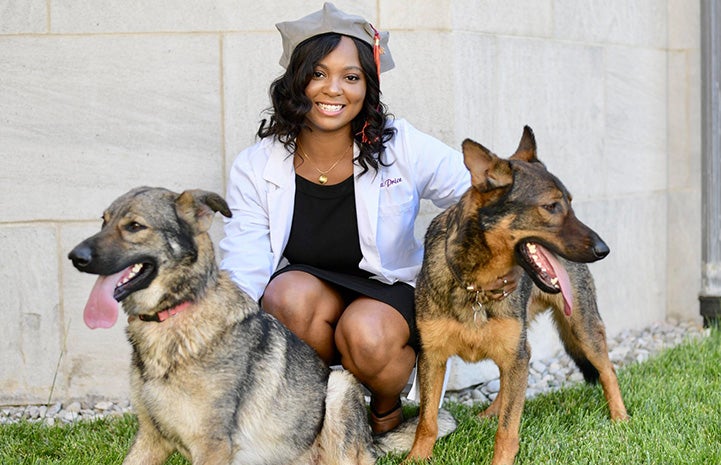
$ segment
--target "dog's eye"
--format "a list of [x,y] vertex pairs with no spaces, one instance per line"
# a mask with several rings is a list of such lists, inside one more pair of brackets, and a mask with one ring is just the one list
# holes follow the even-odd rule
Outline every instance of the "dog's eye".
[[138,232],[147,228],[143,225],[137,222],[131,222],[126,225],[125,229],[129,232]]
[[552,203],[543,205],[543,208],[549,212],[550,213],[555,213],[559,211],[560,209],[560,205],[557,201]]

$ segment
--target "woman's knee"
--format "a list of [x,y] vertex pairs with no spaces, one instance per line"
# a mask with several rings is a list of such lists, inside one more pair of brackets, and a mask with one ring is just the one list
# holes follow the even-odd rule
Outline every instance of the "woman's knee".
[[287,319],[292,320],[307,314],[306,306],[303,301],[304,293],[299,292],[298,288],[288,284],[289,279],[281,279],[282,275],[270,282],[266,288],[261,301],[261,305],[264,310],[282,321]]
[[336,344],[346,355],[356,360],[360,359],[369,365],[377,364],[382,365],[386,361],[398,356],[407,346],[410,331],[404,318],[392,308],[384,304],[378,303],[387,308],[371,309],[364,311],[357,311],[350,306],[339,320],[336,330]]
[[321,281],[313,276],[302,272],[287,272],[276,277],[267,286],[261,302],[263,309],[274,316],[292,330],[298,333],[306,332],[316,323],[336,319],[342,309],[342,302],[335,292]]

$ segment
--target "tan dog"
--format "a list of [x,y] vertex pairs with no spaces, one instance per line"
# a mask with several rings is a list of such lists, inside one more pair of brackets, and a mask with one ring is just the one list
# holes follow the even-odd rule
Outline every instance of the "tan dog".
[[[158,188],[137,188],[116,199],[104,213],[102,230],[75,247],[69,256],[78,270],[100,275],[86,307],[85,320],[90,327],[109,327],[116,321],[118,300],[128,316],[127,336],[132,346],[131,388],[132,404],[138,416],[139,430],[124,463],[130,465],[161,465],[175,449],[195,464],[320,465],[371,465],[382,451],[409,449],[416,423],[410,421],[386,435],[372,439],[363,393],[357,380],[347,372],[329,370],[316,353],[243,293],[217,265],[208,230],[215,212],[231,216],[226,202],[219,195],[202,191],[187,191],[181,194]],[[440,421],[446,433],[456,425],[447,412]]]

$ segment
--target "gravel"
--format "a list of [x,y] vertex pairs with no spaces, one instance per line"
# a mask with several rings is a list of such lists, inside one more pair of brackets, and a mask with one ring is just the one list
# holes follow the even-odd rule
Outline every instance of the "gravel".
[[[610,359],[617,369],[633,363],[643,362],[663,350],[677,345],[689,338],[699,338],[708,334],[708,330],[693,322],[671,320],[666,322],[654,324],[641,330],[624,330],[608,341]],[[133,411],[129,400],[113,401],[109,400],[91,401],[82,401],[74,400],[65,402],[59,401],[46,405],[0,406],[0,425],[18,422],[24,420],[33,423],[41,422],[50,426],[122,415]],[[553,357],[543,360],[534,360],[530,365],[527,399],[542,393],[552,391],[571,384],[583,381],[583,377],[569,357],[562,351]],[[497,396],[500,386],[500,379],[492,379],[484,383],[461,390],[447,392],[445,399],[467,405],[490,402]]]

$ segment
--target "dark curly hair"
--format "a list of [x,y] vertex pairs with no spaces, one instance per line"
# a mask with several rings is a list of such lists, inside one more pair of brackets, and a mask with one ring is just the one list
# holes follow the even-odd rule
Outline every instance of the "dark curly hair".
[[[275,136],[292,154],[296,149],[296,138],[306,124],[305,117],[312,107],[312,103],[305,94],[305,89],[310,81],[316,65],[338,45],[342,35],[335,33],[328,33],[312,37],[302,42],[294,49],[286,72],[272,83],[269,92],[272,104],[265,112],[270,114],[270,120],[263,119],[256,135],[260,138]],[[359,39],[351,37],[357,48],[361,65],[366,81],[366,95],[361,110],[351,123],[351,130],[355,141],[359,144],[360,152],[356,160],[363,169],[362,174],[368,171],[370,166],[377,171],[379,165],[387,166],[383,159],[385,144],[395,135],[395,128],[385,126],[388,119],[393,116],[387,112],[387,106],[380,101],[380,86],[372,50],[369,44]],[[366,139],[365,143],[361,133],[366,123],[365,131]]]

